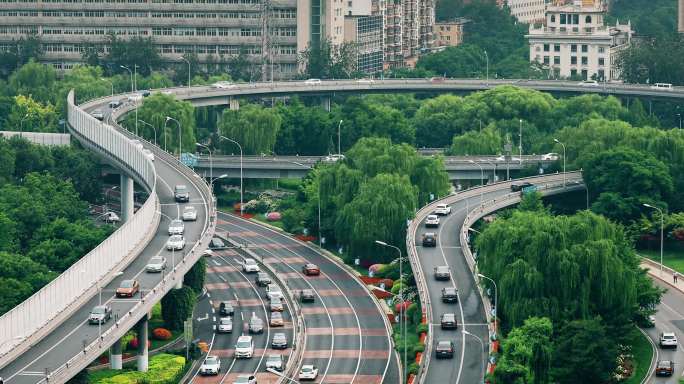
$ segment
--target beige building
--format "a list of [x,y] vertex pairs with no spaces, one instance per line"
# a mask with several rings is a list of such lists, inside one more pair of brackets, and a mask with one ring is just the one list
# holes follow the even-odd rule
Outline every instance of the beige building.
[[632,31],[630,23],[611,26],[604,26],[605,6],[599,1],[583,0],[564,5],[547,5],[545,23],[539,26],[531,25],[527,37],[530,48],[530,59],[548,71],[550,77],[612,80],[620,78],[615,63],[620,53],[631,44]]
[[510,9],[511,15],[521,22],[531,24],[537,22],[543,22],[545,17],[545,8],[546,4],[545,0],[507,0],[506,3]]
[[383,71],[383,58],[384,54],[383,37],[383,15],[371,15],[369,16],[346,16],[344,28],[345,34],[345,41],[354,42],[356,46],[356,70],[370,74]]
[[434,34],[434,48],[442,47],[455,46],[460,45],[463,41],[464,29],[464,25],[470,21],[470,20],[464,18],[460,18],[452,21],[440,22],[436,22],[433,28]]

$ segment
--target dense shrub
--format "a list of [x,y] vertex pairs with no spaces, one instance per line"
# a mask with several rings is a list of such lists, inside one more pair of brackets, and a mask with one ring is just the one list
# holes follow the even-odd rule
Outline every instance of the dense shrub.
[[180,376],[183,374],[186,363],[184,356],[166,354],[161,354],[150,357],[149,368],[148,372],[113,370],[106,370],[94,372],[90,375],[89,382],[92,384],[140,384],[144,383],[153,384],[175,384],[179,382]]
[[153,337],[158,340],[168,340],[172,337],[172,333],[168,330],[164,328],[155,328],[152,333]]
[[196,294],[193,289],[187,286],[184,286],[180,289],[173,289],[162,298],[162,317],[167,328],[171,330],[182,330],[184,321],[190,317],[196,301]]

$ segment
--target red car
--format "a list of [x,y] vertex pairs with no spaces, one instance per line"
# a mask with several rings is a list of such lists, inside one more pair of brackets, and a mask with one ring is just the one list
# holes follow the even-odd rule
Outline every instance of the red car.
[[314,264],[310,263],[307,263],[302,269],[303,274],[309,276],[315,276],[320,275],[320,270],[318,266]]
[[120,287],[116,289],[116,297],[132,297],[139,291],[140,287],[138,280],[122,280]]

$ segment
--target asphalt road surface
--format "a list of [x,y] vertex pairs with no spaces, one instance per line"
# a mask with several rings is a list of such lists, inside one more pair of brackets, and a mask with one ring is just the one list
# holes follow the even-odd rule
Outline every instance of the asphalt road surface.
[[[670,377],[656,377],[654,372],[651,376],[648,383],[678,384],[684,373],[684,351],[681,343],[684,342],[684,294],[678,291],[666,284],[654,278],[654,283],[658,286],[668,290],[662,297],[661,303],[658,307],[658,311],[655,316],[655,327],[645,330],[648,335],[656,346],[657,354],[657,360],[675,360],[675,374]],[[680,345],[677,349],[663,349],[659,347],[659,334],[662,332],[675,332]]]

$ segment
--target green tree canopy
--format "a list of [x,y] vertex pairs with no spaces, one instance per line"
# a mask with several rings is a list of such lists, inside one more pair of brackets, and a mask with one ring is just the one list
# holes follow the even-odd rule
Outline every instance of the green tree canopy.
[[[282,123],[282,119],[278,112],[272,109],[253,104],[243,106],[238,110],[225,110],[219,123],[219,130],[222,135],[236,141],[241,145],[245,155],[258,155],[262,153],[270,153],[273,151],[277,136]],[[231,141],[223,140],[221,146],[223,153],[239,153],[239,149]]]
[[[179,143],[179,124],[172,120],[167,120],[167,116],[179,121],[182,138],[183,151],[188,152],[195,152],[195,125],[194,108],[191,103],[177,99],[172,95],[167,95],[160,93],[155,93],[150,96],[143,99],[143,103],[138,109],[138,119],[153,125],[156,129],[157,139],[157,144],[175,153],[178,149]],[[153,141],[155,130],[144,124],[138,122],[138,133],[150,141]],[[136,114],[132,112],[127,114],[124,120],[124,125],[128,130],[135,131],[135,120]]]

